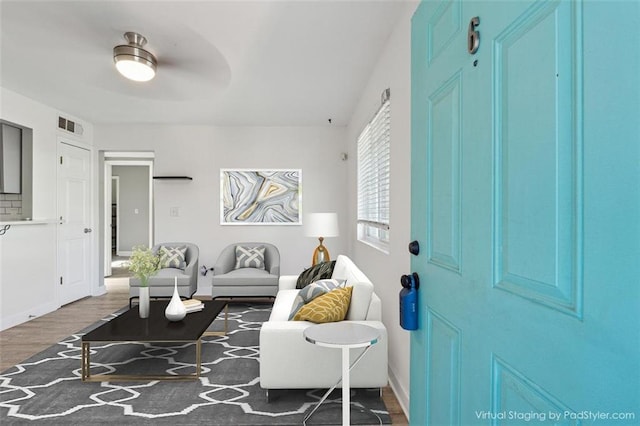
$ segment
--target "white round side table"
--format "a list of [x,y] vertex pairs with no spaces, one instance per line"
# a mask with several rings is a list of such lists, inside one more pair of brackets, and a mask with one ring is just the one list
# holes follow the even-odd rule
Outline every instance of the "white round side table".
[[[344,321],[313,325],[309,327],[303,333],[305,339],[310,343],[325,347],[342,349],[342,417],[344,426],[349,426],[350,422],[350,371],[365,354],[372,345],[378,342],[380,335],[379,331],[372,327],[366,325]],[[340,379],[332,388],[328,390],[312,411],[304,418],[304,424],[308,420],[326,399],[340,381]],[[362,354],[350,365],[349,362],[350,359],[349,354],[351,348],[365,348]]]

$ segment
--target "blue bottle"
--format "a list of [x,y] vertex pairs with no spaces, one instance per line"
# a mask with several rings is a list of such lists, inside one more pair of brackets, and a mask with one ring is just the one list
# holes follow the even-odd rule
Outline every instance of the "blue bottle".
[[408,330],[418,330],[418,311],[417,307],[418,299],[418,292],[414,285],[410,287],[401,289],[399,297],[400,305],[400,324],[403,329]]

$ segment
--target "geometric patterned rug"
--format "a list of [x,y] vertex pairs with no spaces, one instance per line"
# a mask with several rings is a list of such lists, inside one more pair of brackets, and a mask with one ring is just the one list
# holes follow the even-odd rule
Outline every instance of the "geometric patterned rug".
[[[65,425],[108,424],[237,425],[301,425],[304,416],[322,396],[326,390],[318,389],[279,391],[271,402],[267,401],[265,391],[259,386],[259,331],[262,323],[268,319],[272,307],[267,304],[230,304],[228,335],[202,338],[202,371],[200,379],[192,381],[108,382],[81,382],[80,360],[82,335],[116,316],[117,312],[0,374],[0,425],[34,423]],[[195,370],[195,344],[119,343],[93,343],[91,356],[92,374],[187,374]],[[352,390],[351,424],[391,424],[390,418],[377,390]],[[341,424],[340,389],[338,388],[306,424]],[[216,320],[210,329],[222,330],[222,320]]]

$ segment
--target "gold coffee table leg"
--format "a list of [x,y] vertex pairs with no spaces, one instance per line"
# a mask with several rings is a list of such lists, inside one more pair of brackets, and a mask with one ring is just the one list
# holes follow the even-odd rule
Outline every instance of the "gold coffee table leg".
[[91,373],[90,372],[90,342],[82,342],[81,359],[81,367],[82,381],[90,380]]
[[196,377],[199,378],[201,374],[201,348],[202,344],[201,339],[198,339],[196,343]]
[[103,374],[91,375],[90,370],[90,342],[82,342],[81,366],[83,382],[98,382],[129,381],[174,381],[197,380],[201,376],[202,362],[202,344],[201,339],[194,341],[196,353],[196,370],[193,374],[175,375],[142,375],[128,374],[124,375],[120,374]]
[[202,336],[226,336],[228,331],[228,315],[229,317],[228,308],[228,304],[226,304],[224,310],[224,331],[205,331]]

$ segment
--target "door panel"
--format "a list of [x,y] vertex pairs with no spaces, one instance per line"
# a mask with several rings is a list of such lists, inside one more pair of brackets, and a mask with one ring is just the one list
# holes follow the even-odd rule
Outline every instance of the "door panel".
[[495,355],[492,359],[493,364],[492,387],[492,406],[489,413],[509,413],[508,415],[504,415],[505,419],[499,419],[497,415],[490,415],[484,411],[475,415],[481,419],[493,420],[493,423],[501,423],[495,420],[510,420],[504,423],[518,423],[523,424],[544,422],[566,424],[578,424],[572,419],[567,417],[563,414],[572,410],[556,399]]
[[[423,1],[412,19],[412,237],[428,248],[412,258],[412,269],[422,277],[419,292],[419,328],[411,336],[410,422],[415,425],[526,424],[532,420],[550,420],[563,424],[578,424],[585,413],[634,413],[620,424],[640,424],[640,367],[638,262],[628,257],[640,258],[640,234],[637,223],[640,216],[639,77],[625,71],[638,65],[638,35],[629,36],[640,7],[637,2],[622,2],[607,8],[600,2],[560,1],[490,2],[485,1]],[[618,101],[627,107],[616,110],[627,120],[616,119],[615,128],[602,115],[613,104],[608,85],[619,84]],[[480,48],[474,56],[467,53],[467,27],[470,19],[479,16]],[[618,48],[617,67],[598,60],[609,55],[608,46],[623,43],[627,50]],[[615,246],[603,246],[603,229],[616,230]],[[617,83],[621,69],[627,76],[628,84]],[[630,261],[622,264],[612,250]],[[587,32],[583,22],[593,23]],[[606,32],[602,25],[617,31]],[[610,186],[599,185],[603,178]]]
[[58,213],[60,220],[60,224],[58,228],[58,261],[60,278],[59,287],[59,303],[63,305],[87,296],[91,294],[91,284],[90,275],[92,258],[91,253],[91,238],[92,232],[90,210],[91,212],[90,182],[91,172],[90,151],[63,143],[59,143],[59,155],[61,159],[58,166]]
[[428,56],[428,65],[437,60],[441,53],[448,53],[452,51],[446,49],[452,42],[462,31],[462,26],[461,3],[457,2],[442,1],[436,6],[437,8],[430,18],[427,28],[428,36],[426,40],[428,44],[426,52]]
[[427,365],[428,386],[426,390],[430,404],[428,415],[429,423],[437,425],[459,425],[461,361],[460,353],[461,331],[441,316],[429,309],[426,320],[428,333],[427,344],[430,349]]
[[578,126],[582,121],[582,89],[577,85],[581,78],[582,48],[578,43],[576,3],[536,3],[529,7],[495,38],[494,76],[495,206],[495,237],[494,270],[496,287],[576,316],[581,317],[581,224],[582,186],[581,169],[582,141]]
[[456,73],[453,77],[446,81],[429,96],[428,105],[428,127],[427,150],[428,168],[428,219],[427,237],[430,262],[460,272],[461,244],[461,207],[460,175],[461,171],[461,152],[460,148],[461,138],[462,113],[460,100],[461,94],[461,73]]

